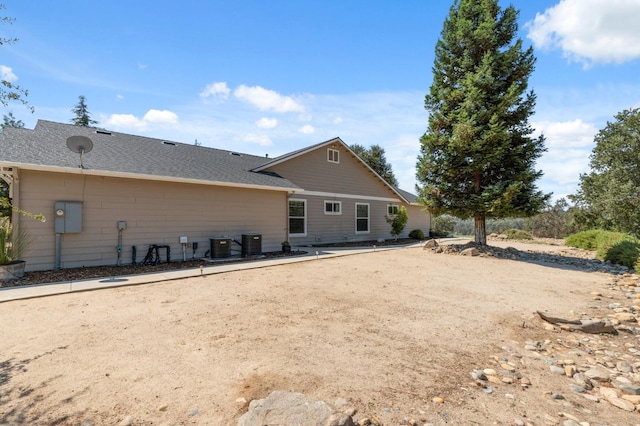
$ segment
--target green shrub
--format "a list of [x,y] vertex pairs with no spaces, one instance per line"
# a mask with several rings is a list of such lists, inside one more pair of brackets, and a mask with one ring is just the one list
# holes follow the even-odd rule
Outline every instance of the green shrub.
[[637,270],[637,266],[640,247],[640,240],[626,233],[607,231],[599,229],[579,232],[570,236],[564,241],[567,246],[576,247],[588,250],[596,250],[596,255],[598,259],[611,262],[611,263],[635,268]]
[[565,245],[572,247],[581,248],[587,250],[595,250],[597,247],[597,240],[600,233],[607,232],[603,230],[597,229],[593,229],[595,230],[582,231],[568,236],[565,240]]
[[604,256],[603,260],[608,261],[614,264],[623,265],[638,271],[638,264],[640,260],[640,243],[628,240],[623,240],[609,248]]
[[408,237],[414,239],[421,240],[425,238],[424,232],[420,229],[413,229],[408,235]]
[[628,234],[616,232],[604,231],[599,234],[596,240],[596,254],[599,259],[605,260],[608,251],[613,247],[624,241],[628,241],[637,242],[634,238]]
[[517,229],[509,229],[503,232],[509,239],[522,240],[529,240],[533,239],[532,235],[528,232],[523,230]]

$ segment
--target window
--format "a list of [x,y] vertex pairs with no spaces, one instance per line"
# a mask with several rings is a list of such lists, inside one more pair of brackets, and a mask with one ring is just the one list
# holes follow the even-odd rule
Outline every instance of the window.
[[399,213],[399,205],[392,204],[388,204],[387,209],[388,209],[387,213],[389,216],[396,215]]
[[341,202],[339,201],[324,201],[324,214],[327,215],[340,215],[342,211],[341,206]]
[[294,199],[289,199],[289,236],[306,236],[306,200]]
[[356,233],[369,233],[369,204],[360,203],[356,203]]
[[327,154],[328,152],[328,161],[334,163],[339,163],[339,151],[334,149],[328,149]]

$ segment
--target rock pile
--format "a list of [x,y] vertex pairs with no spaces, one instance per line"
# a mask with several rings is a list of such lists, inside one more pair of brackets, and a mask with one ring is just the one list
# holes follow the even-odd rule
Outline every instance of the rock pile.
[[533,250],[522,251],[511,247],[503,248],[492,246],[479,246],[472,242],[465,244],[439,244],[436,240],[432,239],[427,241],[422,248],[437,253],[461,255],[475,255],[530,262],[537,263],[547,263],[558,264],[577,269],[595,272],[602,272],[616,274],[622,274],[632,272],[629,268],[624,266],[611,264],[594,258],[593,252],[575,248],[564,248],[555,253],[551,253]]

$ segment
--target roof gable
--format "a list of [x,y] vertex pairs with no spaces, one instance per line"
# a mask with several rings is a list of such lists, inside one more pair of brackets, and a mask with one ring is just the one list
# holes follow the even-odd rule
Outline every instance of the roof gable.
[[351,149],[347,144],[338,137],[291,152],[275,158],[268,162],[254,169],[254,171],[265,171],[275,166],[286,162],[298,157],[303,156],[319,149],[332,145],[339,144],[347,151],[352,154],[353,157],[371,173],[372,173],[379,182],[393,192],[402,200],[409,204],[415,204],[416,198],[413,194],[401,190],[389,184]]

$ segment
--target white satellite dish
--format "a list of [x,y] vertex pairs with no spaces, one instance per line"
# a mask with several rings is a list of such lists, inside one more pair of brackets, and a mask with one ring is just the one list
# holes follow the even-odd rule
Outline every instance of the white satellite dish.
[[67,139],[66,143],[68,148],[73,152],[80,154],[80,163],[79,167],[83,169],[83,154],[91,151],[93,147],[93,143],[89,137],[83,136],[72,136]]

